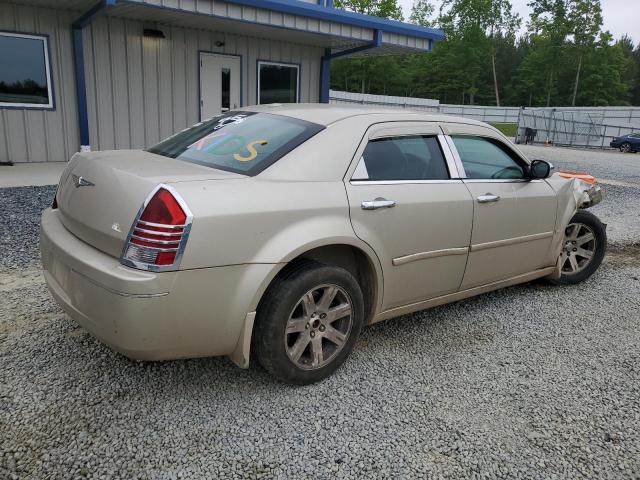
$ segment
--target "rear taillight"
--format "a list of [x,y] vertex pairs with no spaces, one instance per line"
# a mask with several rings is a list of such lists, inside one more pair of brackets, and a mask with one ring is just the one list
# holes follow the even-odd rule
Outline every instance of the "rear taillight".
[[123,264],[140,269],[157,271],[177,270],[190,231],[192,216],[186,204],[173,188],[167,185],[159,185],[148,197],[135,220],[126,241],[121,260]]

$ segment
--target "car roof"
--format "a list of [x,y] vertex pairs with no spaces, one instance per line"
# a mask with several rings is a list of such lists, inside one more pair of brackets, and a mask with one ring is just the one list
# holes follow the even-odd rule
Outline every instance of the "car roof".
[[299,103],[297,104],[271,104],[243,107],[242,110],[247,111],[270,113],[287,116],[326,126],[344,119],[356,116],[373,115],[377,117],[375,122],[404,120],[412,121],[448,122],[487,126],[485,123],[465,118],[399,108],[341,105]]

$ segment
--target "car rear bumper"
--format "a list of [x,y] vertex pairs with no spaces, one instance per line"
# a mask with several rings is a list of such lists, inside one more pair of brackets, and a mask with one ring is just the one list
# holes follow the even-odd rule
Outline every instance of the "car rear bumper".
[[43,213],[41,224],[41,254],[45,280],[56,301],[81,326],[108,346],[130,358],[140,360],[159,360],[203,356],[230,355],[236,349],[248,313],[255,309],[259,292],[263,290],[274,266],[266,264],[250,264],[159,273],[141,271],[123,266],[118,260],[88,245],[69,232],[61,223],[57,211],[49,209]]

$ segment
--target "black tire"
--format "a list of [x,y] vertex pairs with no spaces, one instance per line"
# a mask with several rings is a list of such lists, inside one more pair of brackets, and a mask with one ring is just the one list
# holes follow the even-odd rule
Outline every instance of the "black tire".
[[620,150],[623,153],[631,153],[631,144],[627,142],[626,142],[621,145]]
[[553,283],[564,285],[570,285],[579,283],[589,278],[599,267],[605,255],[607,243],[606,229],[604,224],[593,214],[584,210],[578,210],[569,223],[568,230],[570,225],[584,225],[593,232],[595,238],[595,242],[593,246],[594,253],[590,260],[578,271],[572,273],[563,270],[559,279],[552,280]]
[[[361,289],[355,278],[345,269],[312,261],[304,261],[290,267],[279,277],[272,282],[258,308],[256,323],[253,338],[253,344],[257,359],[263,368],[283,382],[301,385],[310,384],[321,380],[333,374],[344,362],[353,349],[364,323],[364,303]],[[285,331],[287,323],[304,296],[315,288],[327,285],[338,286],[351,302],[350,326],[340,350],[335,353],[329,363],[314,369],[302,369],[287,354]]]

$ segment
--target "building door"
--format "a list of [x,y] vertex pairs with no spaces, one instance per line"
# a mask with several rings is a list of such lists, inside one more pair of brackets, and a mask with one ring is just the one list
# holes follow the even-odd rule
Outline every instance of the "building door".
[[200,53],[200,117],[202,121],[224,112],[241,107],[240,96],[241,83],[240,68],[240,58],[235,56],[206,53]]

